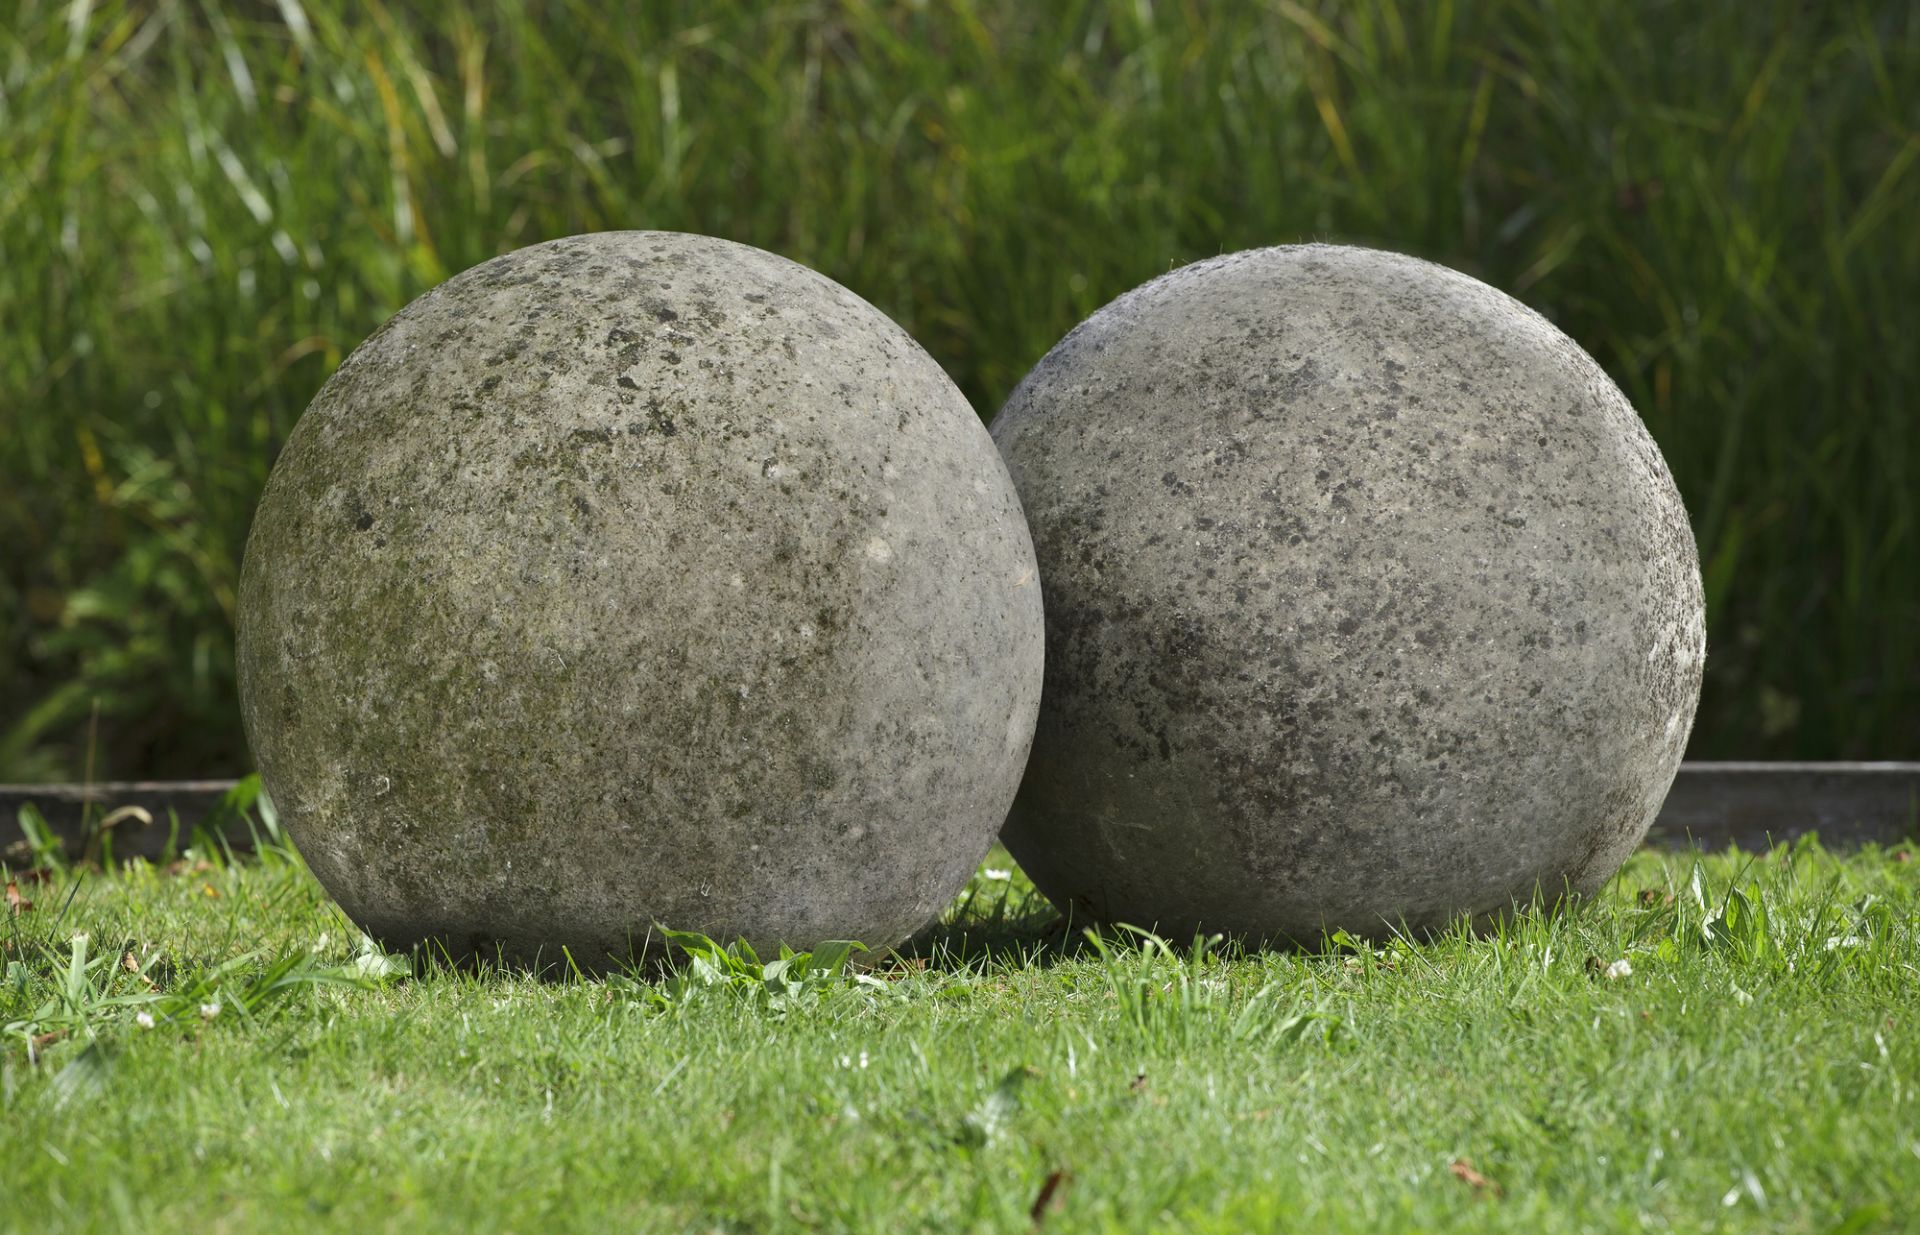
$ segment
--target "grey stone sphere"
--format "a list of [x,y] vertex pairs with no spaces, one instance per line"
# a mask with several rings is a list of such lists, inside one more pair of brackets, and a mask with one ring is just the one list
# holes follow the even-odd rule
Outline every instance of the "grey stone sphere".
[[927,923],[965,883],[1002,823],[1028,753],[1039,697],[1043,636],[1034,554],[1013,488],[984,426],[938,365],[883,313],[829,279],[780,257],[726,240],[662,232],[611,232],[540,243],[474,267],[413,301],[361,345],[321,389],[274,464],[246,546],[237,610],[239,697],[262,781],[309,866],[354,921],[391,947],[433,941],[453,956],[607,968],[644,954],[654,924],[767,947],[844,939],[890,945]]
[[1702,584],[1687,515],[1659,451],[1627,400],[1590,357],[1542,317],[1497,290],[1437,264],[1363,248],[1305,244],[1236,253],[1175,270],[1100,308],[1040,361],[992,424],[1034,533],[1046,606],[1047,677],[1033,756],[1003,840],[1043,892],[1078,917],[1312,945],[1334,929],[1374,937],[1500,915],[1517,903],[1593,893],[1642,840],[1678,769],[1698,699],[1705,648]]

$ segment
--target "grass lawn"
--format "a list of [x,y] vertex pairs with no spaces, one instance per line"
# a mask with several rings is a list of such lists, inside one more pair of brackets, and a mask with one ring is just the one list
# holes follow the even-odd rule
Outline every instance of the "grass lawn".
[[1640,854],[1597,903],[1574,915],[1523,915],[1499,937],[1237,957],[1067,931],[998,851],[930,939],[864,973],[803,976],[712,956],[657,984],[405,971],[364,944],[295,857],[16,878],[0,1004],[0,1230],[1027,1230],[1143,1230],[1911,1230],[1920,1189],[1919,868],[1905,850],[1833,855],[1808,842],[1756,857]]

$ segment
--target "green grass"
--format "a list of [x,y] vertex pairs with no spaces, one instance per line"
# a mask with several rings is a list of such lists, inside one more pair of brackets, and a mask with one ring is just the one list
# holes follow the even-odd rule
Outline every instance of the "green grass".
[[1905,849],[1838,856],[1805,842],[1759,857],[1638,855],[1596,903],[1571,916],[1522,915],[1496,937],[1244,956],[1066,931],[998,854],[914,957],[884,959],[865,975],[707,954],[666,980],[553,981],[430,970],[412,977],[362,942],[295,858],[59,875],[18,887],[35,905],[7,921],[0,1003],[0,1230],[426,1230],[1023,1231],[1048,1178],[1059,1172],[1045,1231],[1912,1231],[1920,1178],[1920,867]]
[[1069,326],[1109,298],[1175,264],[1240,247],[1317,238],[1387,245],[1445,261],[1514,292],[1556,319],[1613,373],[1653,428],[1686,496],[1704,556],[1712,648],[1695,756],[1901,757],[1920,747],[1920,444],[1912,403],[1920,372],[1920,9],[1902,0],[1594,4],[1586,0],[1280,0],[1248,5],[1135,0],[595,4],[458,0],[442,5],[0,0],[0,518],[0,780],[244,771],[230,648],[235,571],[252,507],[279,442],[333,365],[390,313],[441,278],[508,248],[588,228],[670,227],[736,237],[811,263],[892,313],[945,365],[984,416]]

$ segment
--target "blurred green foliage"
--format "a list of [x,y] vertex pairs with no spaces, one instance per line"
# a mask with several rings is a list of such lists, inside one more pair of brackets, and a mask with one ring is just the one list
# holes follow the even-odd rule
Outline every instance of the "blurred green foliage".
[[1920,542],[1915,398],[1920,312],[1920,8],[1910,3],[1469,1],[954,0],[593,4],[575,0],[446,3],[0,0],[0,720],[0,778],[233,773],[247,765],[234,703],[231,628],[235,578],[250,512],[279,442],[331,368],[385,317],[438,280],[506,249],[562,234],[613,227],[673,228],[734,237],[805,261],[889,311],[945,365],[984,416],[1059,336],[1096,306],[1170,266],[1229,249],[1318,238],[1396,247],[1466,270],[1535,304],[1596,355],[1640,409],[1666,452],[1693,516],[1706,573],[1712,652],[1693,756],[1911,757],[1920,754]]

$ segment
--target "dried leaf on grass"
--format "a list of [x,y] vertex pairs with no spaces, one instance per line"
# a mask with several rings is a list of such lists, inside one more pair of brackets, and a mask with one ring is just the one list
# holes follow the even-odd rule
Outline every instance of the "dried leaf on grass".
[[1466,1159],[1455,1159],[1449,1166],[1450,1173],[1456,1178],[1467,1184],[1477,1192],[1494,1197],[1502,1196],[1502,1190],[1498,1184],[1478,1171]]
[[1063,1169],[1055,1169],[1044,1180],[1030,1208],[1030,1218],[1036,1229],[1043,1224],[1048,1214],[1059,1209],[1065,1201],[1061,1191],[1065,1184],[1071,1180],[1071,1174]]
[[156,992],[160,989],[146,974],[131,951],[125,951],[121,959],[121,967],[128,973],[139,979],[150,992]]

